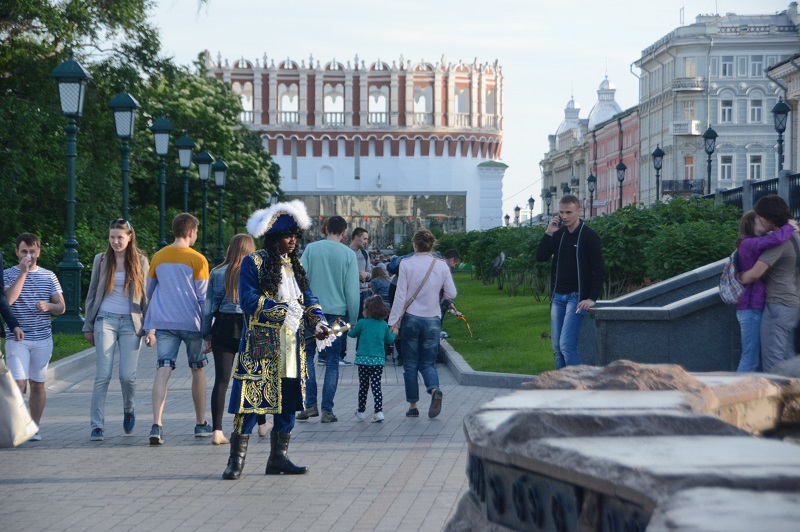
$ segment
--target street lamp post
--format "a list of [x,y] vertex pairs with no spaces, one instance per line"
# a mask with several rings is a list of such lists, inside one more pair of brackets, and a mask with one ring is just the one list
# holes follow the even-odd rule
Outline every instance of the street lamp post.
[[621,161],[616,167],[617,177],[619,185],[619,195],[620,199],[619,204],[619,208],[621,209],[623,205],[623,190],[622,188],[625,177],[626,170],[627,168],[625,164]]
[[712,154],[714,153],[716,140],[718,136],[716,132],[709,125],[708,129],[703,133],[702,137],[704,141],[704,150],[707,155],[707,193],[711,194],[711,181],[712,159]]
[[514,209],[515,217],[514,215],[515,226],[518,227],[520,226],[520,214],[521,208],[517,205]]
[[532,226],[533,210],[535,202],[534,198],[531,196],[528,201],[529,211],[530,211],[529,226],[530,227]]
[[567,195],[571,193],[571,190],[568,183],[563,183],[562,188],[562,195]]
[[66,306],[64,314],[56,318],[53,323],[53,331],[79,334],[83,327],[83,319],[80,314],[81,284],[81,272],[84,266],[78,261],[77,242],[75,235],[75,228],[77,133],[76,119],[82,116],[86,85],[93,77],[75,60],[70,50],[69,58],[54,69],[49,75],[58,83],[61,111],[69,120],[64,129],[67,137],[67,159],[68,173],[66,238],[64,244],[65,249],[62,261],[58,265]]
[[778,135],[778,172],[780,173],[783,169],[783,133],[785,132],[787,123],[787,114],[791,111],[791,107],[785,103],[781,96],[778,103],[772,108],[772,113],[774,117],[774,127]]
[[150,128],[154,135],[155,148],[156,154],[160,157],[159,168],[160,199],[159,210],[159,239],[158,248],[161,249],[167,245],[165,232],[166,188],[166,157],[168,153],[170,133],[174,128],[163,114],[160,118],[156,120]]
[[659,201],[660,197],[660,174],[663,164],[663,158],[666,152],[662,151],[657,143],[657,147],[651,155],[653,159],[653,164],[656,174],[656,201]]
[[182,171],[183,187],[183,212],[188,212],[188,192],[189,188],[188,183],[188,170],[190,169],[192,161],[192,151],[195,147],[195,144],[191,138],[187,135],[185,129],[182,136],[174,142],[178,151],[179,161],[179,165]]
[[136,112],[141,106],[132,96],[128,94],[123,86],[121,91],[110,101],[109,106],[112,110],[114,114],[117,137],[121,139],[122,143],[120,150],[121,156],[122,190],[122,218],[129,222],[129,181],[130,169],[129,156],[130,152],[129,141],[134,136],[134,131]]
[[548,190],[545,194],[546,212],[546,214],[549,220],[550,214],[550,208],[552,200],[552,194],[549,189]]
[[590,195],[590,199],[589,206],[590,204],[589,213],[589,217],[592,218],[593,216],[593,196],[596,189],[596,184],[597,178],[592,174],[590,174],[587,179],[587,187],[589,191]]
[[504,217],[505,222],[505,226],[508,227],[510,226],[510,215],[508,214],[507,213]]
[[227,173],[229,168],[227,164],[220,158],[213,163],[212,169],[219,195],[218,202],[218,233],[217,264],[221,264],[225,259],[223,243],[222,228],[223,206],[223,200],[224,190],[226,183]]
[[204,149],[194,158],[198,168],[199,177],[203,194],[202,223],[202,239],[201,252],[208,260],[209,256],[207,244],[207,233],[206,229],[207,225],[208,188],[208,183],[211,173],[211,169],[215,159]]

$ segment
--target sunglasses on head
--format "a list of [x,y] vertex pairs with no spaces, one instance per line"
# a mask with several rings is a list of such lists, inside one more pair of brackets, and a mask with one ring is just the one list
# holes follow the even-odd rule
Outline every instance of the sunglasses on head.
[[132,226],[127,220],[123,219],[117,219],[109,222],[109,227],[112,228],[115,226],[123,226],[127,227],[128,230],[132,230]]

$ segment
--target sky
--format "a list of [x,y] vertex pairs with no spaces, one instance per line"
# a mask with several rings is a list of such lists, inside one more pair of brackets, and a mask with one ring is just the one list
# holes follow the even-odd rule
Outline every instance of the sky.
[[538,199],[533,213],[542,212],[538,196],[541,188],[540,162],[548,149],[547,135],[554,134],[564,117],[564,108],[572,95],[581,108],[580,117],[586,119],[597,98],[597,88],[606,75],[617,90],[615,99],[623,110],[638,104],[638,79],[631,72],[631,64],[640,57],[641,51],[680,25],[692,24],[696,15],[713,13],[762,14],[786,10],[791,0],[660,0],[654,3],[640,0],[574,0],[570,5],[551,0],[327,0],[276,1],[272,0],[211,0],[202,7],[197,0],[157,0],[151,19],[159,28],[164,52],[187,66],[204,50],[231,60],[263,58],[306,60],[312,55],[322,63],[335,59],[344,63],[356,55],[368,64],[379,59],[390,63],[402,55],[406,60],[436,63],[444,55],[446,62],[499,62],[505,79],[502,162],[508,165],[503,185],[503,214],[512,214],[515,205],[520,205],[526,215],[528,196]]

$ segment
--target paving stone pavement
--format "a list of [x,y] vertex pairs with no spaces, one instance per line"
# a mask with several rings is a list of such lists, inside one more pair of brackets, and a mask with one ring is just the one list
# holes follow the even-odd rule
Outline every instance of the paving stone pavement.
[[[0,530],[191,530],[430,531],[443,529],[468,486],[466,474],[467,449],[461,421],[474,408],[510,390],[459,385],[445,365],[437,365],[444,397],[441,415],[433,420],[426,417],[428,400],[420,402],[420,418],[407,418],[402,369],[388,362],[383,376],[384,423],[359,422],[355,417],[358,382],[355,366],[340,367],[340,382],[334,402],[338,423],[321,424],[318,417],[295,425],[289,455],[296,464],[309,466],[310,474],[299,476],[264,476],[264,469],[269,452],[269,440],[252,435],[243,477],[237,481],[221,480],[230,446],[213,446],[208,439],[193,436],[195,419],[191,396],[191,375],[182,352],[170,382],[163,422],[165,444],[152,448],[147,440],[152,420],[151,392],[155,371],[156,349],[143,347],[139,362],[135,431],[127,437],[122,430],[122,399],[116,366],[106,402],[105,442],[90,442],[89,407],[94,378],[94,362],[47,384],[47,403],[41,425],[42,440],[0,452]],[[210,365],[206,368],[207,398],[213,383],[213,360],[209,353]],[[228,433],[233,416],[226,413],[223,427]],[[317,366],[320,394],[325,367]],[[372,396],[370,391],[366,411],[371,414]]]

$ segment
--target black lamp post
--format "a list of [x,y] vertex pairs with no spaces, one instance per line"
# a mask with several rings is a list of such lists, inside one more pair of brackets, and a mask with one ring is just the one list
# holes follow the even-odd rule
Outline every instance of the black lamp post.
[[548,190],[545,194],[546,212],[547,217],[549,218],[550,214],[550,208],[552,200],[552,194],[549,189]]
[[191,138],[187,135],[185,129],[182,136],[174,142],[178,151],[179,161],[179,165],[182,171],[183,187],[183,212],[188,212],[188,170],[190,169],[192,161],[192,151],[195,147],[195,144]]
[[616,167],[617,177],[619,185],[619,194],[620,198],[619,207],[621,209],[623,205],[623,190],[622,188],[625,177],[626,170],[627,168],[625,164],[621,161]]
[[65,312],[53,321],[53,331],[79,334],[83,327],[83,319],[80,314],[81,284],[81,272],[84,266],[78,261],[77,242],[75,237],[76,169],[77,148],[76,143],[78,129],[75,119],[82,116],[86,85],[93,77],[75,60],[72,52],[70,51],[68,60],[63,62],[50,73],[50,77],[54,78],[58,84],[61,110],[68,119],[68,123],[64,130],[67,136],[68,185],[67,190],[67,220],[64,256],[58,266],[60,274],[60,283],[63,287],[66,307]]
[[529,211],[530,211],[529,226],[532,226],[533,210],[535,202],[534,198],[531,196],[528,201]]
[[163,114],[160,118],[156,120],[150,128],[154,135],[155,148],[156,154],[160,157],[159,168],[160,199],[159,210],[159,239],[158,248],[161,249],[167,245],[165,232],[166,188],[166,157],[168,153],[170,133],[174,128]]
[[702,136],[704,141],[704,150],[707,155],[707,193],[711,194],[711,181],[712,159],[712,154],[714,153],[716,140],[718,136],[716,132],[709,126]]
[[134,97],[128,94],[123,86],[121,91],[110,101],[109,106],[112,110],[114,114],[117,137],[121,139],[122,143],[120,150],[121,158],[122,188],[122,218],[129,221],[129,184],[130,166],[129,159],[130,149],[128,141],[133,137],[135,123],[136,111],[141,107]]
[[563,183],[562,188],[562,195],[566,195],[571,193],[571,190],[568,183]]
[[787,121],[787,114],[791,111],[791,107],[783,101],[781,96],[778,103],[773,107],[771,112],[774,116],[774,127],[778,135],[778,172],[783,171],[783,134],[786,129]]
[[663,158],[666,152],[662,151],[657,143],[657,147],[651,155],[653,159],[653,164],[656,174],[656,201],[660,200],[660,172],[662,168],[663,162]]
[[223,200],[224,190],[226,183],[227,173],[229,168],[227,164],[220,158],[213,163],[212,168],[219,196],[218,203],[218,235],[217,264],[221,264],[225,259],[223,243],[222,228],[223,206]]
[[203,150],[195,157],[195,161],[198,167],[199,177],[203,194],[202,225],[202,239],[201,252],[208,260],[209,256],[207,244],[207,233],[206,229],[207,225],[208,189],[208,183],[211,173],[211,169],[214,162],[214,159],[207,151]]
[[590,199],[589,206],[590,204],[589,214],[589,218],[593,217],[593,196],[596,189],[596,184],[597,178],[592,174],[590,174],[587,179],[587,187],[589,191],[590,195]]
[[508,227],[510,226],[510,215],[508,214],[507,213],[504,217],[505,222],[505,226]]
[[521,208],[517,205],[514,209],[515,217],[514,215],[515,226],[518,227],[520,226],[520,214]]

